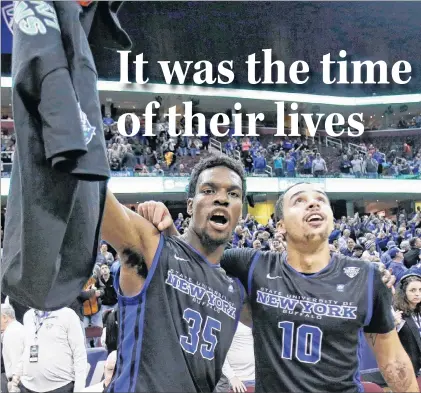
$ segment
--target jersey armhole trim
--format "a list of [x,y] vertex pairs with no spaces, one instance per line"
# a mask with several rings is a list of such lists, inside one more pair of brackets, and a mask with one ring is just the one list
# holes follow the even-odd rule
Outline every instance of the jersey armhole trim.
[[368,326],[370,324],[372,317],[373,313],[374,293],[374,265],[370,263],[369,268],[368,276],[367,285],[368,283],[367,292],[367,312],[366,317],[364,322],[364,326]]
[[253,274],[256,264],[260,257],[260,252],[258,251],[253,257],[252,261],[250,265],[248,273],[247,288],[247,292],[249,297],[251,297],[252,282]]
[[119,282],[120,276],[120,268],[118,272],[115,277],[115,288],[117,288],[117,293],[119,301],[121,301],[125,304],[134,304],[138,303],[142,295],[146,292],[151,281],[153,277],[159,261],[162,251],[164,243],[164,236],[165,235],[161,234],[157,250],[154,256],[151,267],[148,272],[147,276],[141,291],[137,294],[131,297],[125,296],[121,294]]
[[238,278],[235,278],[235,282],[236,280],[238,287],[239,285],[240,297],[240,302],[239,309],[238,309],[235,321],[235,328],[234,332],[236,332],[238,326],[239,320],[240,322],[241,312],[244,304],[245,294],[245,290],[241,282]]

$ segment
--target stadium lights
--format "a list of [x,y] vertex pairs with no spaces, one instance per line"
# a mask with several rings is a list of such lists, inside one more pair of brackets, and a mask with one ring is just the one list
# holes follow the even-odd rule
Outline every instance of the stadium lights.
[[[290,93],[258,90],[236,89],[181,85],[153,84],[155,83],[141,85],[136,83],[128,84],[110,81],[98,81],[97,86],[99,91],[106,91],[159,94],[220,97],[242,99],[250,99],[268,101],[281,101],[331,105],[350,106],[377,105],[385,104],[414,103],[421,102],[421,94],[388,95],[384,96],[358,97],[331,96],[296,93]],[[12,87],[12,82],[11,77],[1,77],[1,87]]]

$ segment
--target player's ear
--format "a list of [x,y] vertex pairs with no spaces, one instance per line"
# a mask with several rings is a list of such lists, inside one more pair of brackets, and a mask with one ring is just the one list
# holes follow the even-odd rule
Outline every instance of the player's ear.
[[286,231],[283,220],[282,219],[278,221],[276,225],[276,232],[281,233],[283,235],[285,235]]
[[189,216],[192,216],[193,212],[193,198],[188,198],[187,203],[187,212]]

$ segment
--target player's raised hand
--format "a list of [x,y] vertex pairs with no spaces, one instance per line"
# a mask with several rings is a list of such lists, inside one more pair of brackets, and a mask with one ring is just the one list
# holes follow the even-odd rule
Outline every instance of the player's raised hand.
[[162,202],[151,201],[147,201],[138,205],[137,211],[139,215],[140,215],[150,222],[161,232],[171,228],[173,224],[173,221],[168,209]]
[[393,288],[394,285],[397,277],[392,274],[392,270],[390,268],[389,270],[385,268],[384,264],[380,263],[375,263],[378,265],[379,269],[382,274],[382,280],[388,288]]
[[240,392],[242,393],[247,391],[247,389],[245,385],[243,383],[238,377],[235,376],[231,378],[229,382],[230,382],[232,389],[233,392]]

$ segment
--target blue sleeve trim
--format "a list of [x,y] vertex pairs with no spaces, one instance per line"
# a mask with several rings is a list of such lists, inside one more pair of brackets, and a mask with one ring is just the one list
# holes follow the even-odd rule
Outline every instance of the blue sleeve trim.
[[370,324],[372,317],[373,313],[374,293],[374,268],[375,268],[373,264],[369,264],[369,269],[367,283],[368,287],[367,288],[367,311],[366,318],[364,322],[364,326],[366,326]]
[[118,296],[119,300],[126,304],[133,304],[139,302],[142,295],[146,292],[151,281],[153,277],[159,261],[162,251],[164,243],[164,236],[165,235],[161,234],[157,250],[154,257],[151,267],[148,272],[147,276],[141,291],[137,294],[131,297],[124,296],[121,292],[119,282],[120,277],[120,273],[121,267],[115,276],[114,283]]
[[256,253],[253,258],[249,269],[248,275],[247,288],[247,292],[249,296],[250,297],[251,297],[252,281],[254,271],[256,264],[260,257],[260,252],[256,252]]

